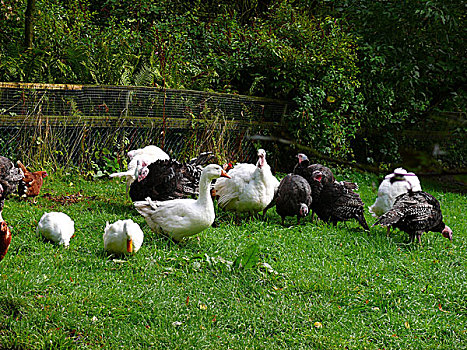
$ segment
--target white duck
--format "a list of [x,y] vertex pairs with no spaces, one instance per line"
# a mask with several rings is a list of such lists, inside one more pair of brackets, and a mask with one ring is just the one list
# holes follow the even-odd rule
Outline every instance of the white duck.
[[153,145],[149,145],[141,149],[133,150],[129,151],[127,154],[130,160],[128,164],[128,170],[124,172],[119,172],[108,175],[112,178],[117,177],[126,177],[126,192],[128,196],[130,185],[138,178],[141,169],[154,162],[159,159],[163,160],[170,159],[169,155],[162,150],[158,147]]
[[134,203],[135,208],[141,215],[145,217],[147,223],[153,231],[164,234],[170,237],[175,241],[179,241],[183,238],[196,234],[211,226],[215,218],[215,214],[214,207],[210,193],[210,184],[212,180],[222,176],[229,177],[225,171],[218,165],[214,164],[210,164],[203,169],[199,184],[199,195],[198,199],[177,199],[165,201],[152,201],[149,197],[144,201],[138,201]]
[[104,250],[115,254],[136,253],[140,248],[143,242],[144,234],[138,224],[129,219],[125,220],[118,220],[112,224],[106,223],[105,231],[103,235],[104,246]]
[[392,209],[396,197],[406,192],[410,189],[415,192],[422,190],[418,177],[413,173],[401,168],[396,168],[394,172],[385,176],[385,178],[379,186],[377,199],[373,205],[369,207],[369,211],[373,216],[378,217],[382,215],[391,209]]
[[279,181],[274,177],[269,166],[266,161],[266,152],[262,149],[258,149],[258,160],[257,165],[241,163],[236,165],[227,173],[231,176],[231,180],[220,179],[216,181],[215,188],[216,193],[219,197],[218,204],[220,207],[230,211],[256,213],[266,208],[273,198],[275,192],[279,185]]
[[49,240],[60,244],[64,244],[68,248],[71,237],[74,235],[75,230],[73,220],[69,216],[64,213],[60,212],[51,212],[49,213],[44,213],[39,222],[37,227],[36,232],[44,237]]

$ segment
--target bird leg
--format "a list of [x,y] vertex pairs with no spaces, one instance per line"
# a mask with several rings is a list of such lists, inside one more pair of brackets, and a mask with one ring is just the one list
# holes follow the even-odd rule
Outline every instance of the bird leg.
[[128,200],[130,198],[129,193],[130,185],[127,180],[126,185],[126,196]]
[[387,226],[387,237],[391,236],[390,235],[391,226]]

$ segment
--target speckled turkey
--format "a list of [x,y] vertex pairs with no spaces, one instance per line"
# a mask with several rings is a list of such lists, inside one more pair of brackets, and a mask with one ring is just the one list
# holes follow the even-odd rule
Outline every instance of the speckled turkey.
[[2,215],[2,211],[4,206],[4,202],[6,198],[17,190],[17,186],[24,176],[23,172],[18,168],[14,166],[13,162],[6,157],[0,156],[0,221],[3,221]]
[[143,179],[136,181],[131,184],[129,194],[132,201],[143,201],[148,197],[153,200],[162,201],[190,197],[199,193],[199,182],[203,168],[202,165],[207,164],[213,161],[215,157],[210,153],[203,153],[199,156],[191,160],[187,163],[182,163],[174,159],[162,160],[157,160],[141,170],[142,173],[147,172]]
[[312,201],[311,188],[307,180],[302,177],[302,176],[294,174],[289,174],[282,179],[272,201],[268,205],[263,211],[263,216],[266,214],[267,210],[275,205],[276,207],[276,212],[282,217],[282,225],[284,225],[285,216],[297,216],[297,224],[300,224],[300,218],[304,217],[308,214]]
[[417,237],[419,243],[421,243],[421,237],[423,233],[428,231],[439,232],[445,237],[452,241],[452,230],[444,223],[439,201],[429,193],[422,191],[413,192],[409,191],[408,193],[402,194],[396,197],[393,207],[379,218],[373,225],[389,226],[397,228],[409,234],[412,241]]

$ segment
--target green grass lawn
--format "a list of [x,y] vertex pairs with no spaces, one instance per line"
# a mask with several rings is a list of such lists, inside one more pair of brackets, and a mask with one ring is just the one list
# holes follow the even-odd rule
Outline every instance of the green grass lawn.
[[[55,349],[78,348],[134,349],[149,348],[174,349],[419,349],[461,349],[467,347],[467,278],[465,274],[467,250],[467,204],[465,195],[446,191],[422,180],[422,187],[440,200],[446,222],[455,233],[452,243],[437,233],[423,234],[422,245],[408,243],[408,235],[397,230],[387,239],[385,228],[373,227],[369,236],[355,222],[341,223],[336,227],[306,218],[298,228],[294,217],[285,221],[290,227],[283,227],[274,209],[268,212],[266,220],[245,220],[237,226],[232,215],[218,211],[216,226],[181,244],[176,244],[153,233],[124,196],[125,184],[116,180],[86,181],[78,177],[53,175],[47,178],[37,205],[13,197],[6,202],[3,216],[10,225],[13,237],[9,252],[0,264],[0,349]],[[128,218],[139,223],[145,234],[143,246],[136,255],[124,257],[108,256],[103,250],[104,223]],[[68,249],[44,241],[35,234],[36,224],[45,211],[64,211],[75,221],[76,234]],[[365,206],[371,205],[376,197],[377,176],[349,172],[345,178],[357,180]],[[259,246],[259,261],[271,265],[271,270],[260,264],[242,270],[229,264],[255,244]],[[75,195],[65,204],[53,200],[66,195]],[[370,215],[366,215],[370,225],[375,221]]]

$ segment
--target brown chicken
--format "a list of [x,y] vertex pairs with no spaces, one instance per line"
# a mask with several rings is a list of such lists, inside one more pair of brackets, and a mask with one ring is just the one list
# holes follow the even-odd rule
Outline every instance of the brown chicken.
[[48,175],[46,171],[40,171],[32,172],[28,171],[24,165],[19,161],[17,161],[17,164],[24,174],[24,177],[20,183],[18,187],[18,192],[20,196],[24,195],[27,197],[34,197],[33,203],[36,203],[35,197],[39,195],[41,188],[43,184],[43,179]]
[[11,233],[5,221],[1,221],[0,224],[0,261],[3,259],[7,252],[11,241]]

